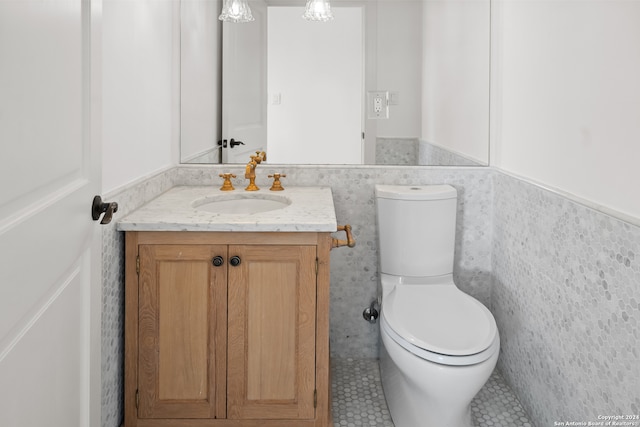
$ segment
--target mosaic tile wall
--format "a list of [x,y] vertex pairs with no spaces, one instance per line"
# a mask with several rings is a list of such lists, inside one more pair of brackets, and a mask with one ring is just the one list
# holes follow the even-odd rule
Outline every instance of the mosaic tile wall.
[[101,426],[106,427],[119,427],[122,421],[123,409],[124,317],[124,234],[116,231],[116,221],[173,186],[175,170],[169,170],[143,182],[129,187],[120,191],[103,195],[106,200],[112,200],[118,202],[119,208],[112,223],[102,227],[102,244],[103,248],[102,275],[103,292],[102,323],[102,419]]
[[492,268],[495,280],[492,296],[492,305],[501,335],[501,352],[498,366],[506,380],[519,397],[535,424],[541,427],[557,425],[553,422],[596,422],[599,416],[640,415],[640,228],[598,212],[549,191],[496,171],[494,177],[493,257]]
[[417,138],[376,138],[376,165],[415,165],[448,166],[484,166],[479,162],[425,141]]
[[[331,353],[336,357],[378,358],[378,324],[372,325],[362,319],[362,311],[377,295],[378,280],[374,188],[375,183],[408,185],[449,183],[459,190],[456,250],[454,273],[459,287],[489,306],[491,294],[491,242],[492,190],[491,169],[485,168],[351,167],[289,167],[274,169],[262,164],[258,172],[258,186],[268,186],[267,175],[276,172],[287,173],[282,185],[312,186],[323,185],[332,187],[338,222],[352,224],[357,245],[354,249],[341,248],[332,252],[331,325]],[[123,335],[123,300],[124,294],[123,235],[115,231],[115,224],[103,229],[103,383],[103,427],[119,427],[122,416]],[[242,188],[244,168],[240,166],[185,165],[171,170],[119,192],[105,195],[108,199],[118,202],[120,218],[175,185],[220,185],[219,173],[229,171],[237,174],[237,187]]]
[[[640,307],[640,228],[602,214],[535,186],[487,168],[335,167],[288,167],[276,170],[263,165],[258,185],[267,185],[263,177],[272,172],[287,172],[284,185],[327,185],[332,187],[339,223],[352,223],[358,244],[353,250],[339,249],[332,253],[331,337],[332,353],[336,357],[376,358],[378,350],[378,325],[370,325],[361,318],[362,309],[377,295],[377,255],[373,187],[375,183],[398,184],[450,183],[460,191],[455,266],[456,281],[462,289],[492,308],[501,332],[502,345],[499,368],[538,427],[553,425],[555,421],[594,421],[600,415],[638,414],[640,410]],[[103,228],[103,427],[119,427],[122,416],[123,304],[123,237],[112,225]],[[123,216],[175,185],[218,184],[217,174],[224,170],[242,173],[242,168],[223,166],[181,166],[106,197],[117,201],[121,207],[118,216]]]
[[418,165],[418,138],[376,138],[375,158],[375,165]]
[[465,165],[470,166],[482,166],[483,164],[475,160],[463,156],[423,140],[420,140],[418,147],[418,164],[423,165],[439,165],[444,166],[448,165],[453,166],[457,165],[461,166]]
[[[378,358],[378,324],[372,325],[362,319],[362,312],[377,296],[378,281],[377,258],[377,239],[374,190],[375,183],[408,185],[448,183],[457,188],[459,196],[454,276],[460,288],[478,299],[486,305],[490,304],[492,278],[490,274],[492,197],[491,170],[487,168],[389,167],[286,167],[275,169],[263,164],[258,169],[258,187],[268,187],[270,183],[266,176],[275,172],[284,172],[288,176],[283,179],[283,185],[310,186],[322,185],[331,186],[338,223],[352,225],[357,244],[354,249],[342,248],[331,251],[331,352],[333,356],[359,358]],[[241,188],[243,169],[227,166],[183,166],[179,168],[176,185],[219,184],[221,171],[234,172],[238,177],[236,187]]]

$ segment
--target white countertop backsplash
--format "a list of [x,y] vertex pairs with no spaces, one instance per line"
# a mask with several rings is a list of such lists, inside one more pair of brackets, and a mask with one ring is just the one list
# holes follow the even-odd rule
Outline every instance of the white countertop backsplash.
[[[275,192],[265,188],[255,192],[247,192],[242,189],[231,191],[221,191],[217,188],[209,186],[181,186],[173,188],[120,220],[116,228],[121,231],[219,231],[254,232],[335,232],[337,228],[334,204],[330,187],[286,187],[285,190]],[[221,214],[199,210],[194,205],[195,201],[208,197],[237,195],[241,196],[247,194],[257,198],[284,197],[291,201],[289,205],[280,209],[264,212],[248,214]]]

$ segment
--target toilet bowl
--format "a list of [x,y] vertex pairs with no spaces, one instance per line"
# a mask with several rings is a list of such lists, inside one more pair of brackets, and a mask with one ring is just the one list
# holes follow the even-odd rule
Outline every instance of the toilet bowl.
[[487,381],[497,362],[499,351],[499,334],[493,316],[483,304],[458,289],[452,277],[457,193],[452,186],[376,186],[381,276],[381,318],[380,327],[381,341],[380,364],[383,389],[395,427],[471,427],[470,402]]
[[486,382],[496,365],[499,351],[499,336],[492,316],[482,304],[461,291],[452,283],[433,285],[407,285],[395,288],[386,298],[382,306],[380,333],[382,341],[380,362],[381,374],[385,396],[396,427],[414,426],[425,427],[471,427],[470,404],[473,398]]

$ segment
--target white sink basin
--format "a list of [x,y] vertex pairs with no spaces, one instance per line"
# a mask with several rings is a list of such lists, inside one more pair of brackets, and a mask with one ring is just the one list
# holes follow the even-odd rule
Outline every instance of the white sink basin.
[[240,194],[219,195],[202,198],[195,201],[192,206],[198,210],[203,211],[220,214],[252,214],[272,211],[284,208],[290,205],[291,201],[287,198],[283,196],[271,195],[260,193],[242,193]]

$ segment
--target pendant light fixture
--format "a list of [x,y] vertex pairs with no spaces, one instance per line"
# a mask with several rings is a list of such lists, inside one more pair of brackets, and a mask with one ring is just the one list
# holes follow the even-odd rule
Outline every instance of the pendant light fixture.
[[242,23],[254,21],[254,17],[253,16],[250,8],[246,0],[224,0],[223,7],[222,11],[219,17],[219,20],[227,22]]
[[307,2],[305,11],[303,15],[303,19],[310,21],[320,21],[324,22],[332,20],[334,19],[331,9],[330,4],[328,0],[308,0]]

